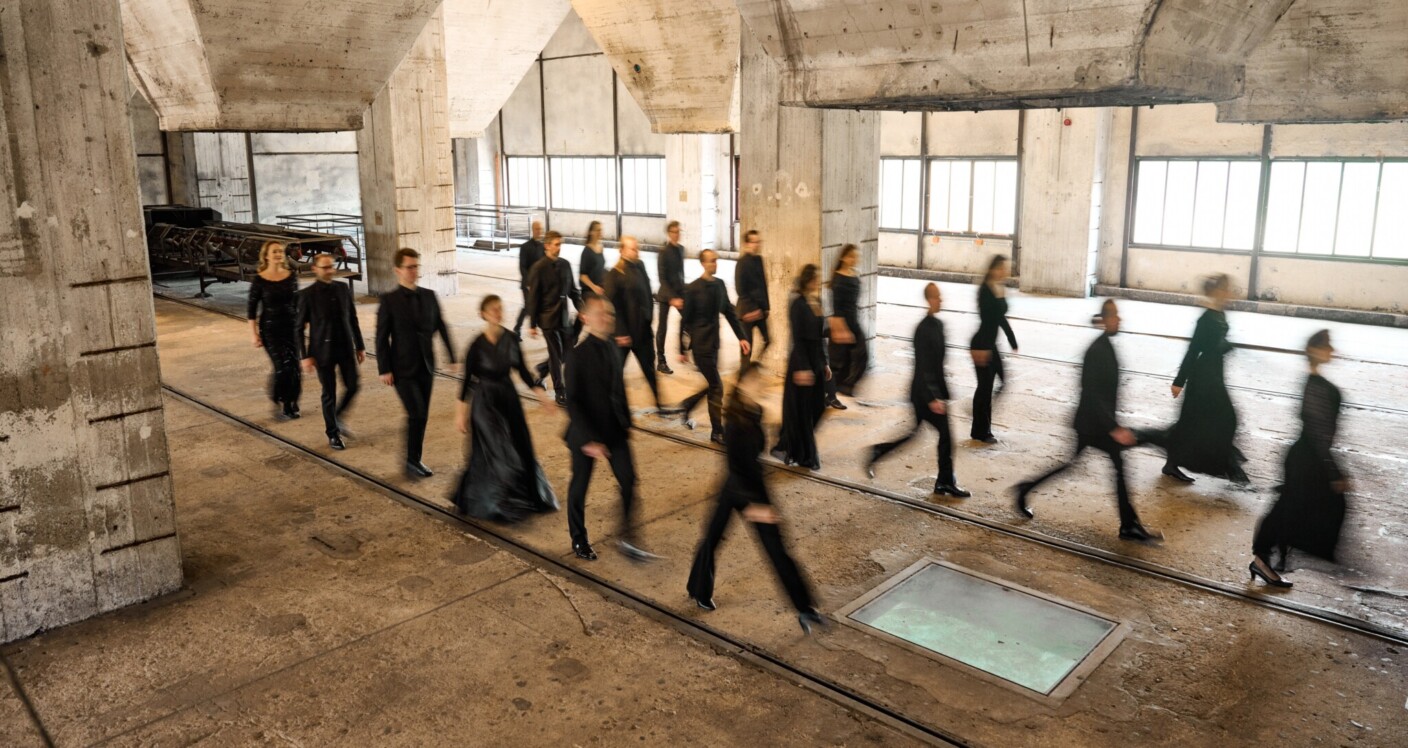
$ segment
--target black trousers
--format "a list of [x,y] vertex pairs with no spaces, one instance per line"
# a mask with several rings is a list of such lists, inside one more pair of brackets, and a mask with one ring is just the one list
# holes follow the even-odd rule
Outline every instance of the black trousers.
[[722,432],[722,414],[723,384],[718,369],[717,354],[702,357],[696,353],[695,358],[696,367],[706,380],[706,387],[685,399],[681,404],[685,417],[696,407],[700,400],[707,396],[707,405],[712,432]]
[[629,358],[633,354],[654,397],[657,407],[661,407],[655,365],[656,363],[654,341],[648,333],[644,335],[631,335],[631,347],[618,347],[624,364]]
[[[722,542],[733,512],[740,509],[722,491],[696,551],[687,585],[688,595],[699,600],[712,600],[715,583],[715,559],[717,548]],[[814,608],[814,601],[808,586],[795,562],[787,552],[779,526],[766,523],[751,523],[757,536],[792,604],[798,612],[811,612]]]
[[754,344],[754,329],[761,331],[763,345],[761,349],[752,349],[749,354],[741,354],[740,374],[748,369],[751,365],[752,353],[756,352],[760,354],[770,343],[770,338],[767,315],[765,315],[760,319],[752,322],[740,320],[740,325],[744,334],[744,339],[750,343],[750,350]]
[[937,449],[938,469],[936,480],[936,487],[940,485],[950,485],[955,483],[952,449],[952,439],[949,421],[947,414],[937,414],[930,410],[927,404],[914,404],[915,412],[915,421],[909,431],[899,439],[875,445],[873,449],[873,457],[877,460],[910,441],[919,431],[922,423],[928,423],[935,428],[939,436]]
[[522,288],[518,290],[523,291],[523,308],[518,310],[518,321],[513,323],[513,334],[518,335],[523,328],[523,320],[528,319],[528,289]]
[[1078,434],[1075,452],[1070,461],[1061,464],[1053,469],[1029,482],[1031,489],[1067,470],[1088,446],[1106,452],[1114,466],[1117,499],[1121,528],[1139,524],[1139,519],[1131,503],[1127,487],[1122,456],[1125,447],[1116,442],[1108,434],[1096,435]]
[[655,333],[655,348],[658,353],[659,358],[659,362],[666,362],[667,357],[666,350],[666,340],[668,329],[668,322],[669,314],[673,309],[669,301],[659,301],[658,322]]
[[[589,544],[585,521],[586,498],[596,461],[578,449],[571,452],[571,476],[568,495],[568,521],[570,537],[574,546]],[[614,445],[607,445],[610,455],[608,461],[619,486],[621,499],[622,513],[618,537],[629,542],[634,538],[636,508],[635,503],[636,474],[629,442]]]
[[549,357],[548,366],[555,394],[561,395],[565,393],[564,371],[565,355],[569,347],[569,340],[570,330],[563,328],[548,329],[542,328],[541,332],[547,346]]
[[424,435],[428,421],[428,414],[434,377],[433,372],[423,370],[415,375],[394,377],[394,386],[407,414],[405,437],[406,445],[406,461],[411,462],[421,461]]
[[828,387],[828,394],[833,397],[839,392],[848,396],[853,395],[854,389],[864,375],[868,366],[868,348],[864,333],[856,320],[847,320],[847,326],[855,337],[855,343],[837,343],[833,341],[828,344],[829,364],[834,375]]
[[1001,356],[997,349],[992,348],[990,354],[988,366],[978,366],[975,361],[977,384],[974,392],[972,422],[970,436],[975,439],[982,439],[991,436],[992,403],[995,379],[1005,378]]
[[[316,365],[316,372],[322,389],[321,398],[321,407],[325,425],[325,432],[328,437],[339,435],[337,420],[349,407],[359,390],[359,373],[355,354],[345,354],[325,364]],[[340,403],[336,400],[336,377],[340,369],[345,393]]]

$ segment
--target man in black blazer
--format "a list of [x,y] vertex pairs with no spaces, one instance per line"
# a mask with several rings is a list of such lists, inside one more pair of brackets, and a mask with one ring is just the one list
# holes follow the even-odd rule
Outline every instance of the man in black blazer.
[[571,477],[568,496],[568,523],[574,554],[581,559],[594,560],[598,557],[590,544],[585,522],[586,495],[596,460],[608,460],[619,486],[622,512],[618,534],[618,549],[630,559],[644,561],[657,558],[636,545],[636,474],[629,442],[630,414],[626,399],[621,357],[609,337],[614,329],[614,314],[609,301],[594,295],[586,298],[582,313],[588,333],[574,348],[567,362],[567,407],[569,422],[564,438],[571,453]]
[[728,322],[739,342],[741,354],[746,356],[750,349],[724,283],[715,277],[718,257],[716,251],[705,249],[700,254],[703,275],[685,286],[680,338],[680,360],[687,363],[692,350],[696,366],[707,382],[705,387],[681,402],[683,425],[692,429],[695,422],[688,416],[698,402],[707,396],[707,405],[711,426],[711,442],[724,444],[724,432],[722,416],[723,387],[718,368],[720,341],[720,316]]
[[[749,230],[744,234],[740,255],[735,267],[735,292],[737,296],[737,311],[744,334],[744,338],[754,347],[754,329],[761,331],[763,346],[754,350],[761,351],[770,344],[768,317],[770,306],[767,277],[761,255],[762,239],[758,230]],[[750,353],[745,353],[741,359],[740,372],[748,369],[751,363]]]
[[613,336],[623,362],[633,353],[655,400],[657,409],[663,414],[666,410],[660,400],[656,373],[652,366],[654,357],[651,319],[653,306],[648,275],[639,257],[639,245],[635,237],[627,235],[620,239],[619,247],[620,259],[606,276],[603,285],[605,296],[613,305],[615,320]]
[[408,476],[423,478],[434,474],[421,461],[423,443],[435,370],[434,336],[437,332],[444,342],[451,364],[455,362],[454,349],[434,291],[417,287],[420,264],[419,253],[404,247],[395,253],[395,270],[399,283],[399,288],[382,296],[378,312],[376,335],[377,361],[381,382],[394,387],[407,412],[405,469]]
[[681,231],[680,222],[671,220],[667,226],[667,244],[660,249],[657,258],[657,267],[659,282],[657,297],[659,304],[659,313],[655,344],[658,357],[657,369],[660,373],[669,374],[673,373],[668,364],[665,344],[668,328],[668,318],[670,309],[682,311],[683,307],[684,273],[684,249],[679,242]]
[[961,498],[968,498],[972,494],[958,486],[954,473],[951,432],[947,412],[947,401],[950,397],[945,371],[946,343],[943,322],[936,317],[941,308],[941,294],[936,284],[928,283],[923,290],[929,312],[918,325],[914,334],[915,362],[911,385],[911,402],[915,411],[915,421],[910,431],[899,439],[871,447],[867,468],[869,474],[874,477],[874,463],[915,436],[921,423],[927,422],[938,431],[938,471],[933,493]]
[[[550,231],[544,240],[545,254],[532,268],[528,277],[527,304],[530,335],[536,337],[541,328],[548,350],[550,371],[557,405],[565,405],[566,389],[563,380],[563,369],[565,354],[569,347],[569,333],[572,328],[571,310],[582,308],[582,299],[573,279],[574,275],[570,263],[560,257],[562,238],[558,232]],[[545,374],[539,366],[539,376]]]
[[[335,268],[332,254],[318,254],[313,261],[313,269],[317,282],[301,290],[298,295],[297,333],[295,344],[305,372],[316,372],[322,388],[321,402],[326,434],[333,449],[345,449],[343,438],[350,435],[340,419],[359,391],[359,366],[365,359],[365,348],[350,287],[334,281]],[[341,404],[336,401],[336,376],[340,369],[345,392]],[[305,327],[311,327],[311,338],[305,343]]]
[[513,329],[515,335],[521,337],[521,330],[524,319],[530,316],[530,308],[528,304],[528,282],[532,267],[545,255],[545,247],[542,241],[543,233],[543,225],[541,221],[532,221],[531,226],[531,237],[520,246],[518,259],[520,274],[520,288],[523,296],[524,302]]
[[1111,338],[1119,333],[1120,319],[1115,301],[1107,298],[1102,305],[1100,314],[1092,320],[1103,327],[1104,333],[1092,343],[1084,357],[1081,378],[1081,393],[1074,420],[1077,442],[1075,453],[1070,461],[1063,463],[1033,480],[1020,483],[1015,487],[1017,512],[1030,519],[1034,514],[1027,504],[1027,495],[1040,484],[1066,470],[1087,446],[1107,452],[1115,468],[1116,489],[1120,521],[1119,538],[1143,541],[1159,539],[1162,535],[1143,527],[1130,501],[1123,468],[1122,451],[1137,444],[1135,433],[1117,422],[1117,406],[1120,369]]

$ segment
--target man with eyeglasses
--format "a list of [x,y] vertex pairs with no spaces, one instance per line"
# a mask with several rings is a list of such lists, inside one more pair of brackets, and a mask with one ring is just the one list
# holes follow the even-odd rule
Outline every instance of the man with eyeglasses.
[[[295,344],[304,372],[317,374],[322,389],[321,402],[326,434],[333,449],[345,449],[343,438],[351,436],[341,419],[359,391],[359,366],[365,360],[365,347],[350,288],[334,281],[335,265],[332,254],[318,254],[313,261],[313,270],[317,282],[299,291]],[[341,402],[337,403],[336,392],[337,373],[340,369],[345,392]],[[305,344],[304,330],[310,326],[312,333]]]

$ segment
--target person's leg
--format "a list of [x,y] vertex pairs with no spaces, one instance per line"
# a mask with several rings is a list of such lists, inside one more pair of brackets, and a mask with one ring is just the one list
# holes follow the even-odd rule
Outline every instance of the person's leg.
[[857,328],[857,339],[851,351],[849,376],[846,385],[846,393],[852,395],[856,387],[864,376],[868,368],[869,352],[863,329]]
[[336,409],[335,415],[339,420],[350,407],[360,389],[360,377],[358,365],[354,354],[343,358],[339,365],[344,388],[344,394]]
[[620,490],[622,512],[621,519],[621,527],[618,534],[622,540],[634,543],[637,523],[636,480],[636,473],[629,442],[623,442],[609,447],[611,454],[609,461]]
[[1078,436],[1077,443],[1074,454],[1070,460],[1059,464],[1047,472],[1031,480],[1027,481],[1022,484],[1025,488],[1024,493],[1034,489],[1041,484],[1065,471],[1071,467],[1084,449],[1089,446],[1083,437]]
[[[659,301],[658,323],[655,333],[655,349],[659,356],[658,364],[667,366],[666,341],[668,330],[668,323],[669,313],[672,307],[668,301]],[[650,369],[656,362],[651,360],[649,367],[643,360],[642,368]]]
[[814,610],[815,604],[810,590],[797,565],[787,551],[779,528],[776,524],[760,523],[753,523],[754,530],[770,560],[779,580],[782,584],[794,608],[800,613],[806,613]]
[[407,415],[405,438],[406,444],[406,462],[417,463],[421,461],[423,441],[428,405],[426,391],[422,386],[422,376],[409,376],[396,379],[394,385]]
[[706,390],[708,401],[708,408],[712,434],[721,434],[723,430],[722,416],[723,385],[718,369],[718,362],[716,358],[709,357],[704,359],[696,358],[697,365],[706,380]]
[[571,476],[568,493],[568,521],[570,538],[574,547],[589,545],[588,535],[585,525],[585,502],[595,463],[594,459],[583,454],[578,449],[571,452]]
[[[336,424],[336,378],[338,363],[316,365],[316,372],[321,388],[320,403],[325,426],[325,433],[330,438],[339,434]],[[344,377],[347,372],[344,368]]]
[[[632,350],[639,364],[645,379],[655,400],[657,408],[662,407],[659,396],[655,364],[655,352],[654,343],[648,335],[638,340],[633,338],[632,343]],[[660,361],[664,361],[662,348]],[[661,309],[668,309],[668,304]]]
[[975,371],[977,382],[973,397],[972,420],[970,435],[973,439],[984,439],[991,436],[991,409],[992,393],[995,369],[990,358],[989,364],[985,366],[975,365]]
[[724,496],[720,495],[706,527],[704,534],[696,550],[687,584],[687,592],[690,597],[702,602],[711,603],[714,589],[715,575],[715,557],[718,546],[722,541],[733,510]]
[[699,403],[702,400],[709,394],[709,388],[706,383],[706,386],[682,400],[680,404],[682,411],[681,417],[687,420],[689,415]]
[[743,337],[740,339],[748,342],[750,347],[750,353],[740,353],[740,359],[739,374],[746,372],[751,363],[752,352],[752,348],[755,344],[755,340],[754,331],[757,327],[756,323],[740,320],[740,326],[743,332]]
[[936,429],[938,433],[938,466],[937,483],[952,485],[956,484],[953,461],[952,439],[949,419],[946,413],[942,415],[930,412],[928,420]]
[[872,463],[880,460],[894,450],[909,442],[918,432],[920,423],[926,419],[924,414],[928,408],[922,409],[915,405],[915,421],[905,433],[900,438],[887,442],[880,443],[871,447],[870,459]]
[[524,322],[528,315],[528,293],[527,289],[521,289],[523,300],[523,304],[517,317],[517,319],[513,327],[513,332],[517,335],[521,335],[521,329]]
[[1124,469],[1122,454],[1124,448],[1111,438],[1107,438],[1092,445],[1107,453],[1112,463],[1114,469],[1118,511],[1120,520],[1120,528],[1126,528],[1140,526],[1140,522],[1130,500]]
[[549,357],[549,369],[555,395],[562,395],[566,393],[563,374],[565,351],[565,337],[563,329],[544,329],[542,332],[547,346]]

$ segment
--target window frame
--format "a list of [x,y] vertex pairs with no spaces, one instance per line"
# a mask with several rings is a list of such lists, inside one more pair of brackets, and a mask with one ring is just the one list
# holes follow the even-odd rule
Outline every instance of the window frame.
[[[547,156],[534,154],[521,155],[504,154],[503,174],[504,178],[505,207],[512,208],[538,209],[545,211],[549,209],[549,193]],[[538,205],[514,203],[515,191],[513,176],[513,166],[511,162],[516,159],[535,160],[540,162],[539,172],[542,182],[542,204]]]
[[[1298,215],[1297,250],[1292,252],[1267,250],[1263,245],[1259,255],[1276,258],[1299,258],[1325,261],[1350,262],[1396,265],[1408,265],[1408,258],[1394,258],[1376,257],[1374,253],[1378,237],[1379,212],[1383,202],[1382,190],[1385,164],[1408,164],[1408,157],[1326,157],[1276,157],[1268,159],[1266,172],[1269,176],[1277,163],[1297,163],[1305,165],[1302,175],[1301,197]],[[1344,180],[1345,165],[1354,163],[1371,163],[1377,166],[1374,207],[1370,223],[1369,254],[1364,256],[1337,254],[1339,234],[1339,222],[1343,212]],[[1309,164],[1324,163],[1336,164],[1340,166],[1330,253],[1306,252],[1298,251],[1305,218],[1305,185],[1310,173]],[[1262,217],[1263,222],[1270,216],[1270,200],[1269,196]]]
[[[1260,204],[1260,197],[1264,187],[1261,183],[1264,174],[1269,174],[1268,170],[1259,168],[1256,189],[1257,214],[1254,218],[1252,247],[1247,249],[1141,242],[1136,242],[1134,238],[1138,230],[1138,216],[1140,172],[1145,162],[1191,162],[1198,164],[1205,162],[1224,162],[1229,164],[1227,184],[1230,188],[1232,163],[1249,163],[1261,166],[1263,160],[1258,156],[1205,156],[1136,156],[1129,174],[1130,186],[1130,213],[1129,230],[1125,244],[1132,249],[1149,249],[1222,255],[1249,256],[1254,253],[1261,254],[1256,248],[1265,218],[1265,206]],[[1226,206],[1228,194],[1225,188],[1223,197],[1224,205],[1223,235],[1224,243],[1226,238]],[[1194,208],[1194,220],[1196,220],[1196,188],[1200,166],[1194,175],[1194,193],[1192,197]],[[1167,196],[1167,175],[1165,181],[1165,212]],[[1192,233],[1195,229],[1190,226],[1190,242]]]
[[[921,232],[924,237],[936,237],[1010,241],[1016,247],[1020,235],[1022,176],[1022,159],[1019,155],[1003,156],[986,155],[982,156],[924,156],[924,189],[921,198]],[[1011,234],[990,232],[938,230],[928,228],[927,223],[934,219],[928,208],[932,187],[931,164],[938,161],[957,162],[968,162],[973,165],[982,162],[1004,163],[1009,162],[1015,165],[1012,230]],[[970,167],[968,193],[968,226],[973,226],[973,186],[976,181],[973,177],[974,170]]]
[[[599,156],[559,154],[546,156],[547,183],[545,188],[548,205],[545,209],[550,211],[598,215],[619,215],[619,194],[621,182],[621,169],[619,157],[613,155]],[[610,186],[607,206],[602,208],[570,208],[558,206],[552,191],[565,189],[568,185],[562,184],[562,180],[552,178],[552,168],[554,160],[559,161],[579,160],[586,161],[606,161],[611,163],[608,173],[612,175],[613,182]]]
[[[665,181],[668,175],[665,155],[620,155],[619,162],[618,185],[622,195],[620,210],[622,216],[657,218],[663,218],[667,216],[668,206],[668,187]],[[626,162],[634,160],[647,161],[658,161],[660,170],[661,208],[661,213],[637,212],[626,210],[625,206]]]
[[[882,205],[877,207],[876,213],[878,230],[891,233],[918,234],[923,228],[926,196],[924,172],[925,167],[924,158],[919,156],[881,156],[878,161],[879,182],[877,186],[877,197]],[[883,206],[884,197],[883,192],[884,169],[886,161],[905,162],[919,162],[918,182],[915,186],[918,199],[916,206],[917,215],[915,216],[917,229],[909,229],[898,227],[886,227],[879,218],[885,213]],[[901,195],[900,201],[903,202],[903,195]]]

